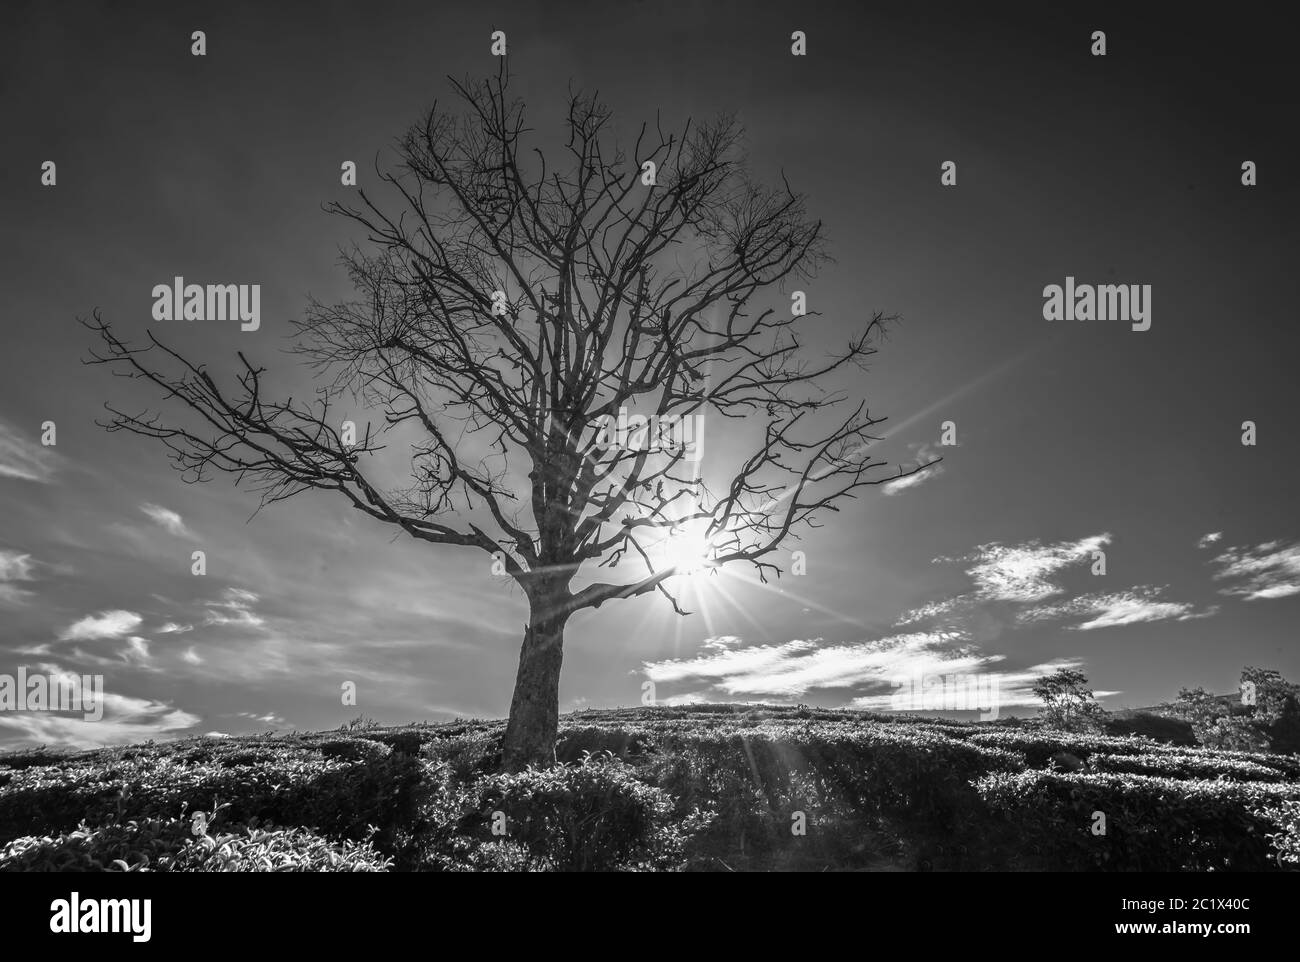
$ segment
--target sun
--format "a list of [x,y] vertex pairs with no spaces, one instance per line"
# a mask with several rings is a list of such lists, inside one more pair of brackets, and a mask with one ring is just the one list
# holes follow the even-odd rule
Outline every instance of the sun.
[[673,569],[678,576],[694,576],[706,573],[713,568],[710,564],[715,554],[715,547],[707,532],[707,522],[699,522],[689,525],[684,525],[671,532],[659,545],[662,567]]

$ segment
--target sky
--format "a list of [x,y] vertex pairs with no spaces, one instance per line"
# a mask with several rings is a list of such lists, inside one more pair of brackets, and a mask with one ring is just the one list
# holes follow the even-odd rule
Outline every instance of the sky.
[[[658,704],[727,700],[895,708],[901,677],[980,677],[1002,713],[1032,713],[1031,679],[1062,665],[1081,668],[1108,708],[1158,704],[1188,685],[1230,692],[1246,664],[1300,678],[1300,525],[1294,508],[1297,204],[1294,82],[1284,32],[1256,10],[1236,24],[1175,25],[1116,7],[865,12],[858,5],[733,3],[375,4],[272,10],[254,4],[5,4],[0,10],[0,290],[0,673],[102,674],[105,717],[0,709],[0,744],[100,745],[204,733],[331,728],[359,714],[390,724],[506,714],[528,605],[480,553],[399,538],[327,492],[312,492],[257,513],[257,495],[224,479],[186,485],[155,441],[97,428],[105,402],[160,406],[102,368],[83,365],[92,337],[77,321],[97,309],[130,339],[152,331],[227,379],[241,350],[267,366],[280,395],[310,392],[313,378],[285,348],[311,296],[330,303],[350,296],[338,251],[365,238],[322,205],[348,199],[339,164],[355,160],[363,183],[392,156],[393,141],[458,77],[495,75],[491,31],[506,31],[511,71],[540,139],[558,137],[568,88],[597,89],[629,137],[642,121],[737,112],[757,174],[788,177],[823,223],[834,259],[810,284],[809,350],[829,348],[876,310],[902,316],[870,367],[842,385],[886,416],[881,452],[902,465],[939,455],[943,462],[907,483],[870,488],[793,544],[807,570],[764,585],[745,571],[682,579],[685,619],[654,595],[583,612],[567,626],[561,710],[640,704],[650,681]],[[151,289],[174,278],[261,285],[261,325],[153,320]],[[1124,320],[1046,320],[1044,289],[1067,281],[1149,289],[1149,330]],[[710,455],[736,455],[742,439],[723,436]],[[791,56],[792,31],[806,33],[807,55]],[[206,56],[191,55],[192,31],[206,32]],[[1106,56],[1092,56],[1093,30],[1106,31]],[[207,574],[191,574],[192,551],[205,551]],[[943,162],[956,164],[956,185],[940,182]],[[1243,162],[1256,164],[1257,184],[1242,184]],[[56,162],[55,186],[40,183],[47,160]]]

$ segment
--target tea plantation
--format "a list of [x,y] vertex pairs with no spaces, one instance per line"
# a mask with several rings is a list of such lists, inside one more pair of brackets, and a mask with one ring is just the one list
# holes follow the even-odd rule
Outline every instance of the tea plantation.
[[76,753],[35,750],[0,755],[0,871],[411,871],[844,870],[867,871],[1277,871],[1300,867],[1300,760],[1296,756],[1207,750],[1138,736],[1076,735],[1024,723],[973,724],[835,710],[718,705],[581,712],[562,719],[557,768],[513,774],[499,772],[503,722],[461,722],[393,728],[358,725],[332,732],[192,739]]

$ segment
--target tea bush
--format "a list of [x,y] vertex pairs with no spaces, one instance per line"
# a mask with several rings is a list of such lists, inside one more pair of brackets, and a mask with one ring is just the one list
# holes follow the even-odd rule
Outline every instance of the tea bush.
[[147,871],[182,872],[245,871],[379,872],[388,870],[392,861],[381,857],[368,842],[332,842],[304,829],[238,826],[217,836],[192,834],[192,822],[182,819],[147,819],[96,828],[81,825],[74,831],[54,837],[26,837],[9,842],[0,853],[0,871]]
[[1095,754],[1090,758],[1090,765],[1094,771],[1103,772],[1141,774],[1188,779],[1205,779],[1226,778],[1244,781],[1278,782],[1285,779],[1285,774],[1276,768],[1250,761],[1212,756],[1166,752],[1126,755]]
[[1273,846],[1278,867],[1283,869],[1294,870],[1300,869],[1300,800],[1287,799],[1274,804],[1265,804],[1257,808],[1254,815],[1274,826],[1274,831],[1268,833],[1268,837]]
[[495,813],[503,813],[509,839],[520,844],[535,858],[546,861],[561,871],[672,869],[683,859],[683,843],[691,827],[690,820],[675,820],[673,802],[663,791],[638,780],[627,765],[609,755],[589,755],[579,763],[487,777],[476,786],[481,833],[490,833]]
[[[380,865],[393,870],[516,871],[748,868],[906,867],[1233,870],[1298,866],[1300,843],[1296,804],[1300,759],[1290,755],[1212,750],[1129,736],[1060,732],[1020,720],[983,724],[796,706],[722,705],[584,711],[561,719],[556,769],[501,775],[503,723],[497,721],[389,728],[368,724],[334,732],[206,738],[79,752],[32,750],[0,755],[0,845],[7,843],[4,865],[138,865],[212,871],[226,864],[287,870],[299,865]],[[228,828],[208,855],[176,813],[218,807]],[[1090,834],[1094,811],[1107,814],[1107,835]],[[491,833],[496,811],[506,816],[507,835]]]
[[[1268,833],[1277,826],[1260,813],[1288,799],[1300,797],[1300,785],[1247,783],[1224,780],[1181,780],[1129,774],[1059,774],[1029,771],[1015,774],[993,774],[977,779],[976,789],[993,810],[1004,814],[1026,843],[1060,870],[1199,871],[1263,871],[1273,867]],[[1105,834],[1094,833],[1098,812],[1104,817]]]

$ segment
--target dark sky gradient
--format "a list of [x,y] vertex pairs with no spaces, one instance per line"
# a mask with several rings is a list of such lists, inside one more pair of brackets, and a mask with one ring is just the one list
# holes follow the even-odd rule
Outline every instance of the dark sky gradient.
[[[320,208],[349,194],[337,179],[341,161],[356,160],[364,186],[399,134],[457,77],[495,74],[489,33],[506,30],[515,82],[543,145],[559,135],[567,86],[598,88],[628,138],[658,111],[666,126],[734,109],[746,126],[753,165],[768,180],[783,170],[825,224],[835,261],[809,286],[811,350],[833,346],[875,309],[904,317],[869,372],[845,384],[889,417],[886,456],[944,455],[942,470],[901,491],[871,490],[803,539],[809,574],[764,587],[745,574],[687,584],[687,620],[653,596],[580,614],[568,627],[561,708],[637,704],[648,676],[665,698],[875,705],[901,669],[998,672],[1011,692],[1044,665],[1079,663],[1112,708],[1170,699],[1183,684],[1230,691],[1246,663],[1300,677],[1300,530],[1296,510],[1297,99],[1289,32],[1262,11],[1195,25],[1099,7],[864,13],[858,5],[703,3],[432,4],[192,5],[3,5],[0,9],[0,263],[4,264],[0,398],[0,673],[42,665],[102,674],[115,699],[103,724],[0,713],[0,741],[104,742],[211,731],[330,727],[360,712],[387,722],[505,714],[527,606],[476,551],[416,544],[364,518],[341,499],[314,492],[251,517],[258,499],[227,481],[185,486],[154,442],[95,428],[103,402],[157,403],[82,361],[92,338],[76,321],[97,307],[128,337],[154,333],[224,375],[241,349],[270,367],[279,393],[301,395],[311,378],[283,348],[310,294],[328,303],[351,295],[336,258],[358,231]],[[245,334],[232,322],[152,323],[150,289],[178,274],[198,283],[261,283],[262,330]],[[1123,321],[1045,322],[1042,289],[1065,279],[1153,286],[1152,330],[1137,334]],[[1104,537],[1108,572],[1092,577],[1086,539]],[[1091,30],[1107,30],[1108,56],[1089,56]],[[808,32],[808,57],[788,55],[793,29]],[[957,423],[958,447],[938,448],[942,421]],[[208,577],[190,576],[193,548],[208,552]],[[343,680],[359,683],[358,707],[339,705]],[[939,164],[957,162],[958,187],[940,187]],[[39,186],[43,160],[57,161],[58,187]],[[189,55],[193,29],[207,31],[208,56]],[[1259,186],[1240,185],[1241,161],[1258,163]],[[1241,422],[1258,422],[1258,446],[1240,445]],[[44,420],[58,423],[57,447],[38,444]],[[170,528],[141,506],[175,512]],[[740,439],[723,438],[717,453],[739,453]]]

